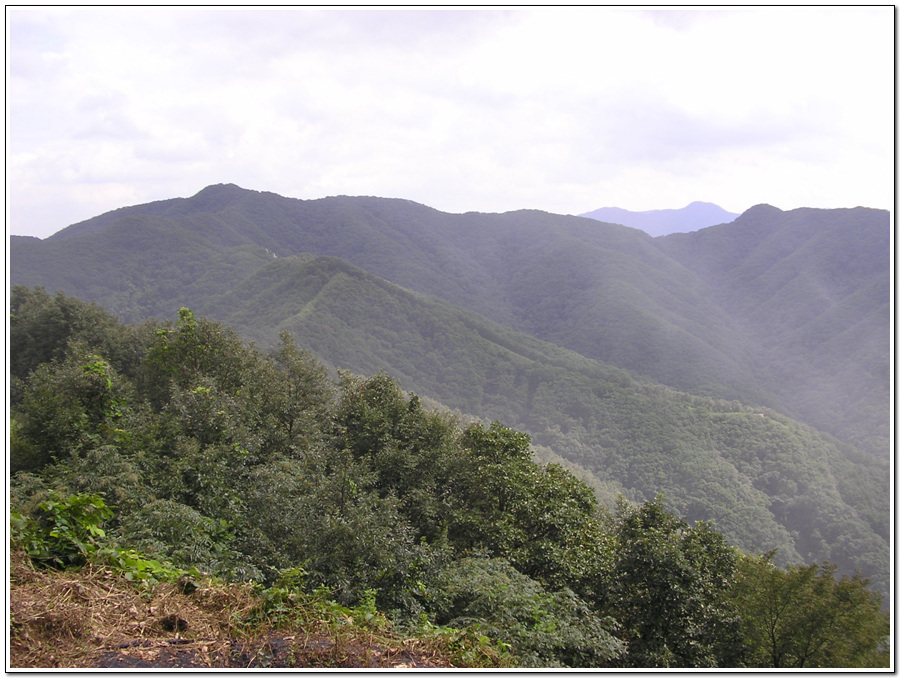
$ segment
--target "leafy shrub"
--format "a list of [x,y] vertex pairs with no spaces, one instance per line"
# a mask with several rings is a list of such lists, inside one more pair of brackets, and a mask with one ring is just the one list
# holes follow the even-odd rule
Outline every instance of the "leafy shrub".
[[107,567],[122,574],[126,580],[152,586],[163,581],[175,581],[188,577],[199,577],[203,574],[195,568],[179,568],[170,563],[152,559],[132,549],[125,549],[110,543],[101,524],[113,517],[113,512],[99,494],[80,493],[65,495],[55,490],[49,490],[49,499],[39,503],[37,517],[26,516],[14,509],[11,513],[11,540],[14,545],[21,545],[35,564],[62,568],[81,566],[89,562]]
[[106,566],[123,575],[126,580],[150,587],[162,582],[189,581],[193,578],[199,578],[205,574],[194,568],[182,568],[174,566],[169,562],[152,559],[132,549],[126,549],[118,547],[106,547],[98,550],[93,557],[92,561]]
[[155,500],[122,520],[122,533],[127,536],[125,540],[126,545],[152,556],[157,555],[171,561],[180,567],[201,569],[215,574],[228,575],[239,580],[254,580],[259,581],[262,577],[258,569],[231,547],[232,538],[227,521],[210,518],[189,507],[170,500]]
[[62,567],[83,564],[100,546],[99,540],[105,539],[107,533],[99,526],[106,520],[112,517],[113,513],[100,496],[93,494],[74,494],[66,497],[54,490],[50,490],[50,498],[39,504],[37,518],[26,517],[17,511],[11,511],[11,536],[14,542],[20,542],[33,561],[47,565]]
[[624,644],[612,635],[616,625],[612,620],[599,618],[588,606],[569,590],[550,592],[537,582],[519,572],[504,560],[470,557],[461,559],[446,569],[437,581],[431,597],[436,622],[458,628],[472,627],[488,637],[506,644],[525,666],[604,666],[623,652]]

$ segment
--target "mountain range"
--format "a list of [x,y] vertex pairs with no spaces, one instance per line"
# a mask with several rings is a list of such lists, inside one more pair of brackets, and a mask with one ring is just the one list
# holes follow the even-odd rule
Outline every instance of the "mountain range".
[[305,253],[336,257],[397,285],[448,301],[508,327],[688,392],[773,408],[864,449],[884,455],[888,449],[890,232],[888,212],[867,209],[782,211],[764,204],[750,209],[733,222],[691,233],[652,238],[637,229],[529,210],[499,214],[447,214],[412,202],[394,199],[338,197],[304,201],[219,184],[193,196],[120,209],[69,227],[45,240],[11,237],[11,283],[42,286],[101,303],[127,321],[172,314],[182,304],[201,310],[216,308],[215,299],[276,258]]
[[47,288],[97,302],[131,323],[152,317],[173,318],[182,305],[233,327],[246,338],[268,346],[285,328],[327,365],[370,374],[384,369],[413,392],[468,415],[499,420],[530,433],[539,457],[563,462],[582,475],[608,504],[620,493],[638,502],[661,493],[689,520],[711,520],[738,546],[756,552],[777,548],[783,561],[832,560],[845,571],[860,569],[885,591],[888,579],[889,500],[890,216],[882,210],[783,210],[759,204],[732,221],[693,232],[654,238],[638,229],[589,219],[528,210],[499,214],[447,214],[406,200],[343,196],[306,201],[217,184],[192,197],[126,207],[71,226],[44,240],[10,237],[10,283]]
[[580,215],[580,216],[606,222],[619,224],[640,229],[654,237],[674,233],[691,232],[710,226],[733,222],[740,214],[729,212],[712,203],[695,201],[683,208],[640,211],[632,211],[616,207],[604,207]]

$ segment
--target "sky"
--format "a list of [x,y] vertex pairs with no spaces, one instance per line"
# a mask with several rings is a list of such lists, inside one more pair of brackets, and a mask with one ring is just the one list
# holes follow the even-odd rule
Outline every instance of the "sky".
[[225,183],[307,200],[340,194],[405,198],[447,212],[502,212],[526,208],[576,215],[609,205],[634,210],[678,208],[700,199],[738,213],[763,202],[782,208],[894,207],[894,12],[888,8],[774,7],[723,9],[540,8],[536,9],[244,9],[7,7],[6,148],[7,233],[44,237],[80,221],[123,206],[194,195],[209,184]]

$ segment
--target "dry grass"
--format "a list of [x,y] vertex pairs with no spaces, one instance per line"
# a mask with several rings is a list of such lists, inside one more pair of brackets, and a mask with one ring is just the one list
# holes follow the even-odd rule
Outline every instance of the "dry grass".
[[184,595],[176,584],[160,584],[149,594],[141,595],[140,590],[110,571],[89,566],[77,571],[36,571],[21,551],[10,553],[10,666],[50,668],[95,666],[104,654],[127,647],[143,655],[151,655],[153,648],[191,643],[202,644],[205,655],[216,645],[241,636],[239,620],[260,605],[247,586],[200,588],[190,595]]
[[[212,585],[205,582],[195,592],[186,595],[177,584],[161,584],[146,593],[109,570],[89,566],[77,571],[36,570],[21,550],[10,553],[10,629],[9,666],[13,668],[156,668],[342,667],[359,668],[452,667],[452,652],[443,638],[399,638],[346,624],[335,625],[326,620],[300,621],[276,628],[258,620],[261,603],[248,585]],[[499,665],[499,659],[485,654],[478,665]]]

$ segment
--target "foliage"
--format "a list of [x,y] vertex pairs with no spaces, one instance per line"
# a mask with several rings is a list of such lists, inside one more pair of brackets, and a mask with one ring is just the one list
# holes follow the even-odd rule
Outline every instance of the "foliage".
[[749,653],[749,665],[775,668],[889,667],[889,618],[880,608],[880,597],[866,587],[868,582],[858,576],[835,578],[835,565],[792,566],[783,571],[772,564],[770,553],[763,557],[743,556],[739,563],[737,582],[730,594],[742,613],[742,626]]
[[77,566],[92,563],[109,567],[127,580],[151,586],[162,581],[174,581],[187,576],[200,576],[201,572],[194,567],[180,568],[167,561],[160,562],[134,550],[123,548],[110,541],[101,525],[113,518],[113,511],[98,494],[77,493],[65,496],[54,490],[49,490],[49,498],[39,503],[35,517],[26,516],[15,510],[10,513],[11,542],[16,546],[20,545],[34,563],[61,568]]
[[616,535],[619,545],[609,581],[603,582],[606,608],[623,624],[628,651],[621,665],[628,667],[740,667],[742,660],[742,642],[738,632],[738,610],[725,596],[732,584],[737,553],[721,536],[703,523],[691,527],[664,509],[661,498],[638,507],[620,506]]
[[258,569],[248,562],[233,547],[234,537],[226,520],[210,518],[189,507],[170,500],[154,500],[122,518],[119,531],[122,536],[120,541],[135,550],[173,563],[177,566],[224,574],[235,580],[261,579]]
[[51,489],[49,498],[39,504],[36,518],[32,518],[15,511],[11,512],[11,539],[22,544],[33,561],[59,567],[82,564],[99,549],[99,542],[107,536],[101,524],[113,515],[100,496],[80,494],[62,496]]
[[525,666],[604,666],[623,653],[624,644],[614,636],[617,626],[611,618],[602,618],[567,588],[553,593],[518,571],[503,559],[465,558],[452,564],[442,572],[430,594],[437,623],[461,628],[472,627],[507,644]]
[[[735,544],[750,552],[777,550],[779,564],[829,560],[845,575],[860,570],[882,593],[889,591],[889,494],[888,337],[890,220],[886,211],[753,208],[730,224],[656,239],[624,227],[532,211],[495,215],[448,215],[408,201],[341,197],[305,202],[219,185],[188,199],[132,207],[88,220],[43,241],[11,239],[11,470],[36,471],[68,457],[72,469],[100,443],[129,455],[120,475],[138,476],[205,515],[224,511],[237,540],[262,549],[269,537],[244,514],[226,480],[245,466],[237,456],[263,464],[279,458],[285,441],[306,453],[323,445],[325,409],[305,408],[284,381],[268,380],[255,391],[240,370],[274,369],[271,364],[203,365],[206,381],[192,382],[195,366],[231,354],[236,344],[200,319],[182,318],[153,332],[121,325],[102,307],[21,284],[78,294],[131,321],[171,316],[188,307],[228,323],[241,335],[269,345],[284,328],[328,364],[371,375],[385,369],[408,388],[471,415],[504,421],[585,472],[605,498],[621,492],[638,503],[664,492],[673,510],[691,520],[711,521]],[[396,494],[416,534],[433,541],[461,515],[454,497],[432,493],[459,465],[452,455],[434,454],[426,465],[406,442],[378,453],[378,495]],[[126,376],[145,401],[100,425],[87,403],[67,409],[54,387],[78,391],[77,369],[94,355],[103,357],[113,375]],[[169,403],[170,378],[152,361],[137,369],[149,346],[178,373],[180,415],[146,422],[139,409]],[[23,384],[37,366],[73,359],[73,342],[82,348],[64,383],[34,381],[26,414],[21,405]],[[520,567],[539,558],[536,549],[518,537],[502,552]],[[838,442],[766,410],[741,408],[734,399],[770,407],[827,430]],[[391,464],[406,478],[428,477],[429,488],[385,485]],[[623,367],[673,387],[717,399],[695,398],[643,382],[608,365]],[[218,443],[192,435],[201,430],[213,437],[238,424],[237,414],[257,422]],[[177,450],[188,458],[175,463],[156,452]],[[540,567],[549,572],[564,566],[556,556]],[[112,474],[94,488],[111,488]],[[33,443],[44,431],[55,440]],[[373,457],[358,469],[372,471]],[[317,423],[297,419],[300,410]]]
[[[883,458],[889,442],[888,353],[890,215],[884,210],[859,209],[782,211],[766,205],[755,206],[732,223],[657,239],[623,226],[529,210],[498,214],[447,214],[403,200],[340,197],[303,201],[231,187],[209,187],[190,199],[135,206],[76,224],[43,241],[27,238],[11,239],[11,281],[17,285],[39,285],[97,301],[129,321],[168,316],[184,305],[214,316],[259,339],[259,329],[267,328],[270,342],[281,327],[322,311],[310,299],[328,300],[354,274],[335,276],[335,259],[317,262],[313,276],[297,275],[295,264],[315,256],[335,257],[416,293],[428,294],[531,335],[692,393],[761,404],[787,413]],[[320,356],[348,368],[352,353],[385,351],[380,335],[356,345],[343,331],[363,324],[360,315],[377,315],[385,309],[367,308],[368,296],[343,299],[342,309],[331,309],[335,321],[310,331],[330,336],[333,353]],[[452,373],[457,356],[433,345],[434,356]],[[375,366],[402,377],[406,364],[396,361]]]
[[204,575],[201,571],[193,567],[186,568],[177,566],[166,560],[162,561],[148,557],[144,554],[135,550],[112,546],[108,546],[101,549],[92,557],[92,561],[99,565],[108,567],[114,572],[119,573],[127,581],[139,584],[146,588],[150,588],[162,582],[180,582],[183,586],[190,582],[192,578],[197,578]]
[[22,399],[16,416],[18,447],[14,450],[13,469],[36,470],[47,464],[52,459],[79,455],[89,448],[109,442],[120,443],[128,433],[121,427],[125,417],[128,385],[103,358],[95,354],[85,355],[81,346],[75,345],[61,362],[41,363],[27,377],[22,388]]
[[[529,435],[496,421],[489,424],[427,408],[384,371],[368,378],[341,372],[333,383],[327,370],[285,334],[276,348],[265,353],[241,341],[235,333],[183,307],[176,322],[113,332],[93,346],[110,345],[110,355],[143,345],[143,354],[119,365],[81,339],[59,336],[60,356],[35,366],[21,381],[20,397],[10,410],[15,474],[10,479],[13,538],[38,562],[62,566],[101,562],[144,586],[202,572],[230,581],[256,582],[265,601],[265,623],[299,619],[297,609],[332,610],[334,617],[378,634],[395,625],[424,628],[433,640],[480,657],[510,656],[529,666],[734,666],[759,660],[758,649],[741,638],[753,630],[733,592],[736,551],[707,523],[690,524],[655,500],[634,507],[623,503],[615,517],[600,506],[590,488],[560,465],[535,463]],[[800,525],[806,497],[829,499],[812,442],[782,420],[762,421],[736,405],[712,413],[706,400],[689,398],[690,411],[680,410],[656,388],[636,383],[620,373],[602,372],[620,381],[592,383],[604,393],[596,401],[618,415],[607,422],[607,434],[634,458],[624,468],[600,446],[601,459],[617,472],[649,475],[648,486],[677,465],[704,481],[729,467],[707,467],[687,447],[691,437],[666,442],[664,425],[647,422],[648,442],[639,444],[622,433],[637,415],[712,421],[706,445],[721,444],[735,468],[745,465],[785,503],[785,524]],[[791,471],[783,458],[792,442],[809,453],[800,471]],[[849,596],[849,610],[874,627],[868,598]],[[856,529],[858,517],[835,512],[838,533]],[[530,368],[519,371],[522,387],[532,391]],[[629,408],[662,400],[670,409]],[[844,654],[848,661],[872,661],[870,656]],[[549,398],[534,381],[534,400]]]
[[[59,292],[52,296],[42,287],[31,289],[21,286],[13,286],[10,296],[10,355],[9,372],[14,381],[23,380],[40,364],[63,360],[71,342],[76,342],[85,347],[85,351],[97,353],[106,357],[117,371],[127,371],[136,364],[143,349],[139,334],[131,327],[121,324],[105,309],[95,304],[89,304]],[[18,389],[12,388],[13,401],[17,401]]]
[[[255,307],[265,308],[317,355],[357,373],[376,373],[385,367],[408,389],[423,393],[458,411],[505,422],[594,476],[594,484],[639,502],[664,494],[673,509],[691,520],[711,521],[735,544],[753,553],[777,549],[780,564],[831,559],[847,574],[859,568],[883,592],[889,586],[886,501],[889,493],[887,460],[849,447],[767,409],[746,407],[735,401],[692,396],[643,381],[627,373],[517,333],[440,302],[408,293],[333,259],[279,259],[237,288],[224,307],[238,309],[244,298],[254,298]],[[266,342],[268,333],[248,316],[233,315],[223,309],[223,317],[240,320],[243,334]],[[287,278],[305,282],[286,295],[278,280]],[[852,550],[837,545],[854,543]]]

